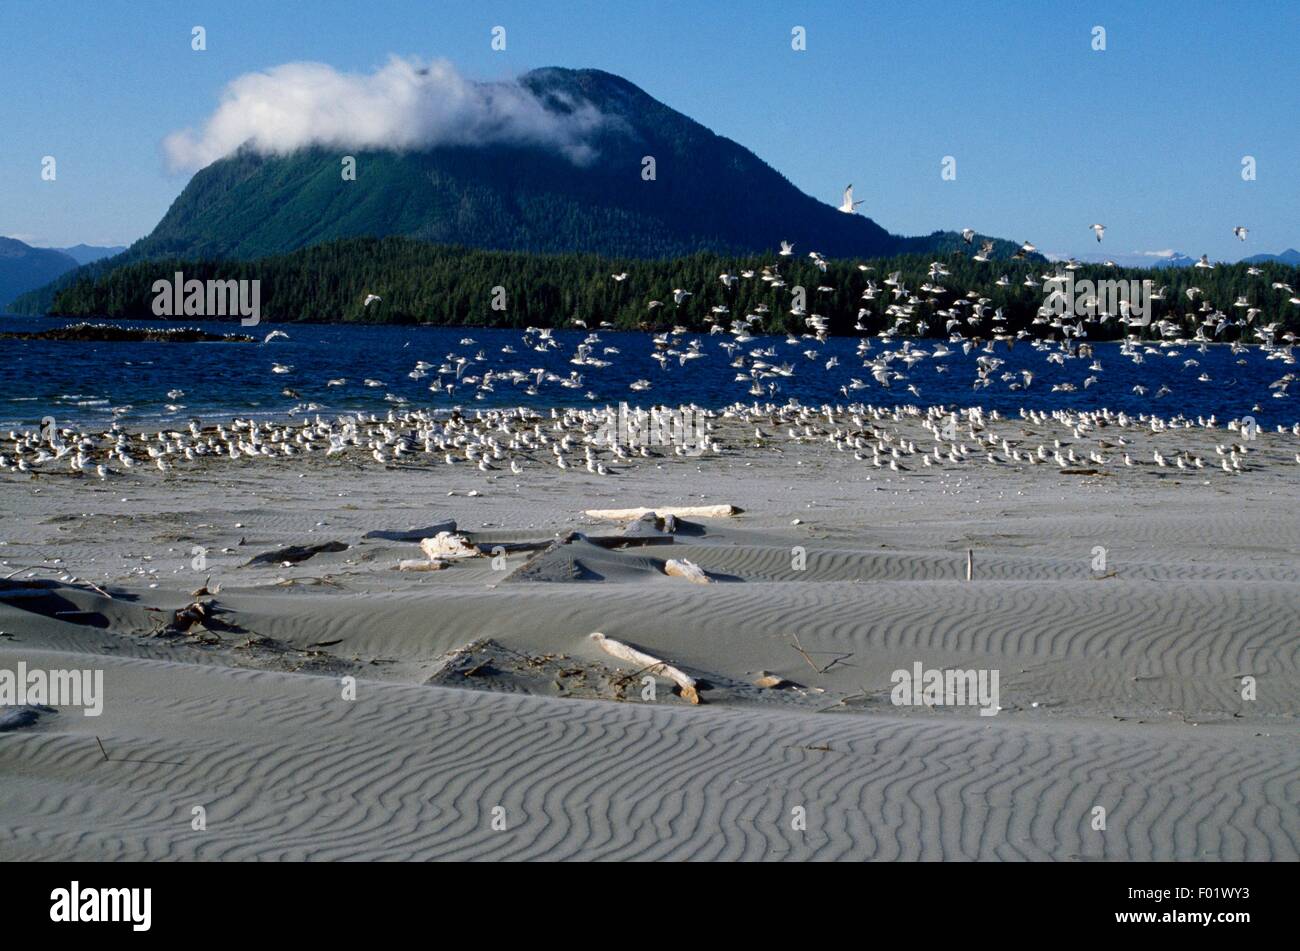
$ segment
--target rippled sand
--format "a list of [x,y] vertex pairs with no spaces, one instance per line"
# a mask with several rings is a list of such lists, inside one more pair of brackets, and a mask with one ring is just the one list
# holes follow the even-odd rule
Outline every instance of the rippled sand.
[[[1110,465],[1096,475],[1063,475],[1055,465],[876,468],[820,440],[771,439],[763,448],[734,426],[719,456],[644,458],[608,477],[551,468],[487,473],[418,460],[409,468],[381,467],[363,456],[207,463],[102,482],[65,475],[0,477],[0,667],[103,668],[107,698],[100,718],[67,707],[0,732],[0,859],[535,859],[1299,859],[1300,539],[1298,438],[1263,433],[1243,474]],[[891,703],[891,672],[917,664],[999,671],[1001,711]],[[622,526],[585,518],[583,509],[709,502],[740,505],[739,517],[686,524],[667,544],[616,545]],[[382,538],[451,521],[490,552],[436,572],[396,572],[398,560],[421,557],[416,542]],[[675,663],[701,682],[702,706],[686,704],[661,677],[646,701],[642,676],[597,648],[595,630]],[[220,587],[212,633],[154,635],[208,578]],[[1212,460],[1225,432],[1134,434],[1134,458],[1189,449]],[[335,540],[348,546],[292,565],[242,566],[261,552]],[[667,557],[694,561],[717,582],[696,586],[662,573]],[[589,536],[544,552],[535,545],[572,530]],[[791,682],[781,690],[754,686],[762,671]],[[1077,445],[1066,428],[1034,435]],[[1243,699],[1243,677],[1255,678],[1255,700]]]

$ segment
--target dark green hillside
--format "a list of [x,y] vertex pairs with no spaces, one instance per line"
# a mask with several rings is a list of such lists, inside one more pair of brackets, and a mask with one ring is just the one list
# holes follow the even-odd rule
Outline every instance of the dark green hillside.
[[[870,271],[862,271],[856,261],[830,261],[824,274],[806,257],[781,258],[774,254],[734,257],[705,253],[667,260],[497,252],[433,245],[404,238],[341,240],[255,261],[174,260],[136,263],[115,269],[99,280],[81,279],[57,294],[52,312],[72,316],[151,317],[152,282],[181,270],[187,279],[260,279],[263,319],[272,322],[313,321],[412,322],[444,325],[563,326],[580,319],[594,328],[603,320],[620,327],[660,329],[679,324],[706,330],[718,305],[729,308],[719,323],[769,308],[755,329],[804,332],[802,319],[790,314],[791,286],[802,285],[807,291],[807,311],[827,316],[835,333],[852,333],[861,307],[870,311],[863,324],[874,333],[895,322],[884,313],[894,299],[883,279],[900,270],[903,284],[922,301],[914,311],[929,335],[946,335],[944,310],[969,291],[988,299],[989,314],[981,325],[962,325],[965,337],[992,335],[994,310],[1002,308],[1010,332],[1027,326],[1045,299],[1042,289],[1022,286],[1025,277],[1039,278],[1057,267],[1042,261],[972,261],[969,253],[938,255],[951,273],[939,280],[945,291],[937,296],[923,290],[934,255],[907,255],[869,261]],[[1165,301],[1154,304],[1154,319],[1170,318],[1187,334],[1211,315],[1199,309],[1204,299],[1237,321],[1246,311],[1233,306],[1240,295],[1259,312],[1245,330],[1248,341],[1256,328],[1275,322],[1295,330],[1300,314],[1286,292],[1270,287],[1274,280],[1300,286],[1295,268],[1263,264],[1261,276],[1248,276],[1247,265],[1222,265],[1211,271],[1183,269],[1160,273],[1092,265],[1076,271],[1076,280],[1141,280],[1152,277],[1165,286]],[[1091,339],[1115,338],[1126,329],[1115,320],[1089,327]],[[763,266],[778,265],[788,288],[774,289],[760,279]],[[496,286],[505,288],[506,310],[497,312],[489,306]],[[869,303],[860,298],[870,280],[886,293]],[[728,290],[718,278],[721,273],[739,275],[755,271]],[[1243,339],[1242,327],[1226,327],[1214,340]],[[675,287],[693,292],[680,307],[672,302]],[[1193,305],[1184,292],[1193,285],[1204,291]],[[371,292],[384,299],[366,308],[362,301]],[[1038,327],[1034,335],[1051,336],[1050,328]],[[618,283],[610,275],[627,272],[628,278]],[[1011,286],[995,285],[1005,273]],[[904,330],[918,332],[915,322]]]
[[[520,80],[554,110],[570,101],[586,101],[599,109],[605,121],[589,143],[597,153],[592,161],[578,165],[558,153],[534,147],[439,148],[423,152],[357,152],[357,180],[342,180],[339,151],[310,150],[287,156],[259,156],[243,150],[198,172],[155,229],[131,249],[129,257],[255,257],[284,252],[337,238],[398,236],[490,249],[638,257],[677,257],[701,251],[752,253],[774,248],[781,239],[830,256],[876,256],[929,249],[957,240],[955,234],[899,239],[863,215],[846,215],[803,193],[753,153],[661,103],[624,79],[596,70],[541,69]],[[656,158],[656,180],[642,180],[642,158]]]

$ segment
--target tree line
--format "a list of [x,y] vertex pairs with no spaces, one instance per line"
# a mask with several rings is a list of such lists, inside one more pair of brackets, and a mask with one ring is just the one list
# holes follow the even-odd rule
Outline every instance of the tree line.
[[[989,310],[979,329],[962,326],[964,336],[989,336],[997,308],[1009,333],[1029,326],[1046,299],[1044,287],[1024,285],[1060,268],[1042,259],[974,261],[969,249],[937,257],[949,274],[930,277],[935,254],[911,254],[865,261],[827,260],[823,271],[804,248],[785,258],[777,254],[738,256],[703,253],[671,259],[620,259],[592,255],[501,252],[431,244],[404,237],[344,239],[257,260],[156,260],[136,262],[77,280],[57,292],[48,313],[65,317],[153,318],[154,284],[181,272],[186,280],[260,280],[261,314],[269,322],[367,322],[478,326],[599,326],[660,331],[679,325],[697,332],[757,313],[751,332],[806,333],[804,313],[791,313],[794,287],[803,288],[806,313],[826,317],[831,334],[878,333],[897,321],[885,311],[897,298],[883,280],[898,271],[900,284],[921,300],[903,331],[935,336],[947,337],[946,318],[935,313],[973,290]],[[1297,268],[1266,262],[1253,277],[1245,264],[1154,270],[1084,265],[1073,272],[1075,281],[1151,281],[1154,289],[1164,288],[1164,300],[1153,303],[1155,320],[1173,320],[1188,336],[1207,314],[1200,309],[1205,301],[1234,319],[1244,318],[1247,308],[1258,309],[1250,328],[1276,323],[1285,331],[1300,329],[1300,307],[1288,301],[1297,293],[1271,288],[1274,281],[1298,287]],[[1131,332],[1119,319],[1088,327],[1090,339],[1109,339]],[[778,289],[760,278],[767,266],[786,284]],[[881,289],[875,301],[861,300],[869,281]],[[1243,339],[1242,328],[1231,328],[1218,339]],[[927,283],[945,288],[936,296],[921,289]],[[1035,335],[1050,336],[1050,328],[1038,326]],[[675,289],[691,292],[678,304]],[[366,306],[369,294],[381,298]],[[721,274],[737,277],[724,284]]]

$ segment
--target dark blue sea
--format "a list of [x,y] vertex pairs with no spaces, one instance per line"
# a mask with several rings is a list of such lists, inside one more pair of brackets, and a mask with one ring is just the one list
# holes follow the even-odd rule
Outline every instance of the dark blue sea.
[[[1300,421],[1300,383],[1280,399],[1269,386],[1295,367],[1254,346],[1234,354],[1227,345],[1181,346],[1146,354],[1140,365],[1120,354],[1118,343],[1097,343],[1092,358],[1070,358],[1055,364],[1027,341],[997,347],[994,356],[1006,362],[992,373],[992,385],[974,390],[978,349],[966,354],[951,343],[952,356],[890,365],[907,376],[884,389],[856,353],[858,338],[800,339],[795,346],[782,337],[757,337],[728,354],[729,335],[690,334],[673,344],[680,351],[696,340],[704,356],[682,363],[677,355],[657,363],[651,333],[600,331],[591,355],[611,363],[603,368],[570,363],[586,331],[554,331],[559,346],[541,352],[528,346],[519,330],[377,325],[264,324],[247,330],[259,343],[86,343],[0,339],[0,427],[37,425],[45,415],[63,422],[139,425],[250,415],[283,417],[296,410],[330,415],[361,410],[382,413],[396,406],[475,409],[480,407],[680,403],[715,406],[755,400],[748,372],[730,365],[737,354],[774,350],[765,363],[793,365],[793,375],[764,381],[778,386],[762,400],[797,399],[805,403],[847,402],[979,405],[1013,414],[1019,409],[1096,408],[1192,417],[1214,414],[1221,422],[1251,414],[1265,427]],[[440,366],[464,357],[461,385],[451,392],[429,392]],[[48,329],[58,320],[0,316],[0,331]],[[525,382],[498,376],[489,392],[464,379],[517,370],[529,375]],[[867,358],[904,347],[904,341],[874,338]],[[186,324],[225,333],[244,329],[230,323]],[[1011,389],[1026,368],[1035,376],[1028,389]],[[433,365],[422,379],[409,377],[419,360]],[[538,369],[569,381],[535,383]],[[937,340],[916,340],[909,346],[932,353]],[[290,337],[260,342],[276,328]],[[633,392],[631,383],[649,380],[650,388]],[[854,377],[867,385],[844,392]],[[1051,390],[1059,384],[1073,384],[1075,391]],[[292,369],[272,373],[275,364]]]

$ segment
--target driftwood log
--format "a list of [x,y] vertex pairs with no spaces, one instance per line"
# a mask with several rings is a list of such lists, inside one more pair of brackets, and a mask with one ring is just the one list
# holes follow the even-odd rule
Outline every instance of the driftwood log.
[[676,683],[683,698],[696,705],[701,703],[697,688],[696,681],[684,672],[660,659],[640,651],[624,643],[607,637],[602,633],[597,632],[589,635],[606,653],[636,665],[641,669],[662,675]]
[[637,520],[648,514],[678,518],[717,518],[730,517],[743,512],[740,508],[730,504],[705,506],[668,506],[619,509],[598,509],[586,510],[585,514],[589,517],[602,520],[623,521],[632,521]]

